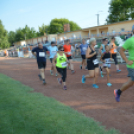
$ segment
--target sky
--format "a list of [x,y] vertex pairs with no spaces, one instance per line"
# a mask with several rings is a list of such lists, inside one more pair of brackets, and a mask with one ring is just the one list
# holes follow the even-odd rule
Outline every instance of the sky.
[[30,27],[34,27],[38,32],[38,27],[42,25],[44,23],[45,25],[49,25],[50,21],[55,18],[66,18],[77,23],[81,28],[85,28],[95,26],[97,26],[97,16],[96,14],[100,13],[100,25],[104,25],[106,23],[106,19],[108,15],[109,4],[110,0],[0,0],[0,19],[5,27],[6,30],[11,31],[15,31],[16,29],[25,27],[26,24]]

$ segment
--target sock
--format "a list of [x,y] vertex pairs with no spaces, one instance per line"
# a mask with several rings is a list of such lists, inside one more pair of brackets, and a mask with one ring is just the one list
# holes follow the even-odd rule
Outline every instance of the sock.
[[120,95],[121,95],[122,92],[119,88],[117,92],[119,96]]

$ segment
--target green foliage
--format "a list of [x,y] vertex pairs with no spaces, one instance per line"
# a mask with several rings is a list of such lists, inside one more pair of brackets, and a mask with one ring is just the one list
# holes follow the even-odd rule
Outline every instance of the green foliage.
[[0,21],[0,48],[8,48],[10,45],[8,41],[8,38],[7,31],[5,30],[1,20]]
[[106,20],[107,22],[107,24],[114,23],[114,22],[118,22],[131,19],[134,19],[134,4],[133,0],[111,0],[109,10],[109,15]]
[[57,19],[58,18],[54,19],[50,22],[49,33],[52,34],[59,33],[63,33],[64,31],[64,24],[65,24],[69,23],[70,25],[70,31],[73,31],[81,29],[75,22],[71,21],[67,20],[69,19],[63,19],[65,18]]
[[114,129],[109,130],[105,130],[105,128],[101,126],[100,127],[100,123],[96,122],[92,119],[84,116],[83,114],[79,113],[71,108],[60,103],[52,98],[44,97],[43,94],[30,92],[34,90],[4,75],[0,74],[0,134],[119,134],[119,132]]

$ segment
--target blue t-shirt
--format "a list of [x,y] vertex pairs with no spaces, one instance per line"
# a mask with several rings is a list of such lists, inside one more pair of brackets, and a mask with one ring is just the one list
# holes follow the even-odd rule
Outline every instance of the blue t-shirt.
[[58,49],[57,46],[51,46],[47,49],[50,51],[50,58],[54,58],[57,53]]
[[88,45],[86,44],[83,45],[82,43],[79,47],[81,51],[81,55],[86,55],[86,52],[88,48]]
[[32,52],[36,52],[37,63],[38,62],[46,62],[46,51],[48,51],[48,49],[44,46],[43,45],[43,49],[41,49],[38,47],[33,48]]
[[104,44],[100,45],[102,46],[102,51],[101,49],[102,53],[106,52],[105,47],[105,45]]

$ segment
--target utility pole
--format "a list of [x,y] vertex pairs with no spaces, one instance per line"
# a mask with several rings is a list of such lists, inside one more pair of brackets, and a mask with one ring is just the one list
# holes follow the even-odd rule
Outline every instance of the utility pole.
[[98,11],[97,15],[96,13],[97,17],[97,25],[99,26],[100,25],[99,20],[99,16],[100,16],[99,12],[104,12],[102,11]]
[[97,24],[99,27],[99,14],[95,14],[97,15]]

